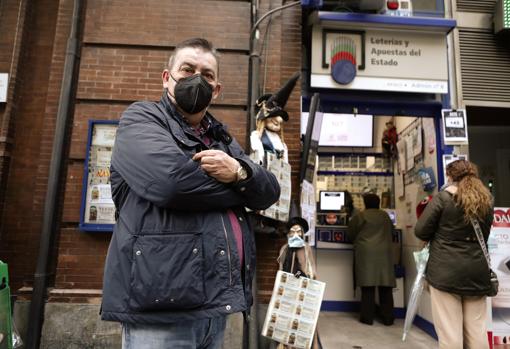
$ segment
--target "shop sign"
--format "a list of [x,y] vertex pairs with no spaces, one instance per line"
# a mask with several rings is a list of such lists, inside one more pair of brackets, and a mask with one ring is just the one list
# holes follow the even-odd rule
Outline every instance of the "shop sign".
[[323,88],[388,91],[428,93],[440,93],[444,94],[448,92],[447,48],[446,37],[443,33],[408,31],[389,29],[381,29],[357,31],[338,29],[325,29],[316,25],[313,30],[312,45],[312,63],[311,86]]
[[509,254],[510,246],[510,208],[495,207],[494,210],[494,219],[489,239],[489,251],[491,258],[491,267],[498,277],[499,283],[499,290],[497,295],[491,299],[492,307],[492,327],[494,342],[496,344],[505,344],[510,338],[510,260]]
[[112,152],[118,123],[115,121],[89,121],[89,128],[87,150],[87,154],[85,164],[82,197],[82,205],[80,217],[80,229],[84,231],[112,231],[115,220],[115,206],[112,198],[110,182],[110,168]]
[[6,73],[0,73],[0,103],[5,103],[7,100],[8,79],[8,74]]

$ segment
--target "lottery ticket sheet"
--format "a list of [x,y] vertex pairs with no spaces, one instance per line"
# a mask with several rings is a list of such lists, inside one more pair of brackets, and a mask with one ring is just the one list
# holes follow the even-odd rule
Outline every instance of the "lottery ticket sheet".
[[268,308],[262,331],[262,335],[276,341],[294,348],[305,349],[309,349],[312,343],[317,323],[326,283],[303,277],[296,277],[290,273],[278,271],[271,299]]

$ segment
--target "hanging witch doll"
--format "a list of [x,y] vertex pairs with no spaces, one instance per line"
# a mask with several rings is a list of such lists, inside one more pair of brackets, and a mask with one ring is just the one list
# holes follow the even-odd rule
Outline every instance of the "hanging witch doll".
[[281,249],[277,260],[279,264],[279,269],[293,274],[300,272],[300,275],[312,279],[316,279],[316,266],[313,257],[313,253],[311,247],[304,240],[304,235],[309,229],[307,221],[300,217],[292,217],[287,224],[288,233],[287,234],[287,243]]
[[291,77],[279,91],[273,94],[266,94],[262,96],[257,100],[256,104],[259,109],[256,119],[256,130],[252,132],[250,136],[251,152],[250,156],[254,162],[262,165],[266,165],[266,153],[275,154],[278,159],[281,159],[288,164],[288,150],[283,138],[283,122],[289,121],[289,115],[284,109],[288,99],[301,74],[297,73]]

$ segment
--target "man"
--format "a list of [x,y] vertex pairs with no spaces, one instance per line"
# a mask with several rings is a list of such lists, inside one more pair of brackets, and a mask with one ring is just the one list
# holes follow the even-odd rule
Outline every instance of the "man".
[[220,93],[218,54],[206,39],[190,39],[177,45],[162,76],[164,92],[160,102],[139,102],[132,105],[123,113],[119,125],[112,157],[111,172],[112,193],[118,216],[105,264],[102,312],[102,319],[121,322],[123,327],[123,349],[202,348],[219,348],[223,341],[226,316],[236,312],[247,311],[252,303],[251,281],[255,271],[255,249],[254,240],[247,223],[244,207],[256,210],[265,209],[278,199],[280,190],[275,177],[269,172],[249,160],[239,145],[206,109]]

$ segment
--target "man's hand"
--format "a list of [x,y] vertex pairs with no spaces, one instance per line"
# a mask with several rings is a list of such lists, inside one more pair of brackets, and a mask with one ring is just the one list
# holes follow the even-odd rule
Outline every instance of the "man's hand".
[[202,169],[210,176],[223,183],[229,183],[237,181],[237,171],[240,165],[238,161],[222,151],[218,150],[205,150],[194,155],[193,160],[200,161]]

